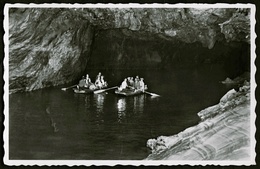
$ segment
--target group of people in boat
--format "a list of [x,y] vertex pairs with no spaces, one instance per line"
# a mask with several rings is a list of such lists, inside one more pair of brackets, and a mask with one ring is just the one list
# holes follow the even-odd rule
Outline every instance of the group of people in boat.
[[81,80],[80,80],[78,85],[77,86],[78,89],[81,90],[88,89],[92,90],[106,88],[108,84],[107,83],[104,79],[104,77],[101,73],[100,71],[97,76],[94,83],[92,82],[88,74],[85,75],[87,76],[83,76]]
[[139,76],[136,76],[135,79],[133,77],[129,77],[125,78],[118,89],[120,91],[128,90],[132,90],[136,91],[138,90],[143,91],[147,89],[147,85],[145,85],[144,80],[144,78],[139,78]]
[[[104,76],[99,71],[98,75],[97,75],[94,84],[87,73],[85,77],[84,75],[81,80],[79,82],[77,86],[77,89],[80,90],[88,89],[93,90],[102,89],[107,87],[108,85],[108,83],[104,80]],[[125,78],[118,89],[118,91],[124,91],[128,90],[135,91],[143,91],[147,90],[147,85],[145,85],[144,80],[144,78],[139,78],[139,76],[134,77],[129,77]]]

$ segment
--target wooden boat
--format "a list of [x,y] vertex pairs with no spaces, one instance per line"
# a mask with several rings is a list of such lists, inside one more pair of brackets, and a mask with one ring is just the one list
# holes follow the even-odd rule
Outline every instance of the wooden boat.
[[97,94],[102,93],[109,90],[117,88],[117,86],[109,88],[107,88],[107,87],[99,89],[97,88],[93,88],[89,89],[87,88],[83,89],[79,89],[75,88],[73,89],[74,91],[74,93],[81,94],[93,94],[91,93]]
[[74,93],[81,94],[90,94],[94,93],[95,90],[87,89],[88,88],[84,89],[80,89],[74,88],[73,87]]
[[74,92],[74,93],[81,94],[90,94],[94,92],[95,90],[99,90],[98,89],[94,84],[92,84],[88,87],[90,88],[83,88],[77,89],[79,88],[73,88]]
[[117,90],[115,90],[115,94],[123,96],[134,96],[139,95],[145,93],[141,90],[137,90],[129,89],[125,89],[121,91],[120,92],[117,88]]

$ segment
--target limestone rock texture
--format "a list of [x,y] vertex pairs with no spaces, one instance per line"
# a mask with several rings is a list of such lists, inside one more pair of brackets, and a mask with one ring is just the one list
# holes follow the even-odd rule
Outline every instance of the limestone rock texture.
[[147,158],[147,160],[246,160],[250,159],[250,85],[246,80],[243,86],[239,88],[239,92],[233,89],[227,92],[220,100],[219,104],[207,108],[199,112],[198,115],[201,119],[201,122],[197,125],[190,127],[175,135],[171,136],[160,136],[156,139],[149,139],[147,142],[147,146],[151,149],[152,153]]
[[93,40],[93,28],[88,21],[75,18],[68,10],[58,9],[14,9],[14,12],[10,11],[10,19],[9,26],[10,30],[9,43],[9,74],[10,92],[21,91],[30,91],[41,88],[50,86],[54,86],[70,82],[72,80],[78,77],[85,69],[90,52],[90,48]]
[[[214,8],[203,9],[187,8],[85,8],[11,8],[9,11],[9,85],[11,92],[22,91],[30,91],[46,87],[64,84],[78,80],[88,66],[88,62],[93,51],[92,47],[99,32],[106,30],[119,30],[129,37],[134,36],[139,39],[143,39],[148,40],[154,37],[174,43],[180,42],[189,44],[197,42],[202,44],[205,48],[212,49],[217,41],[226,41],[249,42],[250,28],[250,11],[246,9],[224,8],[220,9]],[[161,62],[156,53],[154,58],[155,62]]]
[[227,40],[232,41],[236,40],[249,42],[250,38],[249,36],[250,32],[250,19],[249,21],[250,11],[247,9],[228,9],[220,8],[216,9],[212,8],[203,9],[189,8],[144,8],[102,9],[95,9],[91,8],[89,9],[82,9],[83,17],[88,20],[94,25],[95,25],[100,29],[108,29],[115,28],[120,29],[124,28],[129,30],[143,32],[143,33],[148,32],[154,34],[160,34],[161,37],[171,40],[178,40],[187,43],[200,42],[202,45],[211,49],[214,45],[216,41],[224,35]]

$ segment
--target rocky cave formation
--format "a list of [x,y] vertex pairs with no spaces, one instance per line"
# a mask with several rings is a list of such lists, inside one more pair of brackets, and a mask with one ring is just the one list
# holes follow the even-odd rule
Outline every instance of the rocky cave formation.
[[220,100],[219,104],[207,108],[199,112],[198,115],[201,119],[201,122],[197,125],[190,127],[179,133],[171,136],[160,136],[156,139],[150,139],[147,141],[147,145],[153,152],[146,158],[149,160],[219,160],[250,160],[251,155],[250,152],[250,145],[251,147],[250,136],[251,129],[250,122],[250,86],[249,82],[245,81],[243,86],[237,90],[233,89],[226,93]]
[[[79,79],[86,69],[92,66],[102,65],[109,68],[111,62],[119,66],[125,67],[126,63],[131,63],[138,67],[145,67],[161,68],[170,67],[178,62],[207,63],[223,61],[230,66],[228,61],[235,62],[234,71],[247,63],[243,71],[248,70],[250,57],[249,51],[250,29],[250,9],[221,8],[221,9],[215,8],[204,9],[186,8],[113,8],[9,8],[9,86],[10,92],[25,91],[30,91],[51,86],[55,86],[72,82]],[[243,72],[234,72],[234,76]],[[233,52],[239,50],[238,54]]]

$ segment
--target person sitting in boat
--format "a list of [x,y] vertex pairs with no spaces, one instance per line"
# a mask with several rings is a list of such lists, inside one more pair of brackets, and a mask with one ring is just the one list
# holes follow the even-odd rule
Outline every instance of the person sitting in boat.
[[80,80],[78,85],[77,86],[78,90],[79,89],[85,88],[86,84],[86,81],[84,76],[83,75],[81,80]]
[[95,85],[97,83],[99,83],[101,77],[101,73],[100,71],[96,77],[95,81]]
[[95,84],[97,87],[97,88],[101,89],[107,87],[107,83],[104,79],[104,76],[100,76],[99,80],[98,78],[97,81],[96,80]]
[[133,77],[130,77],[130,81],[128,82],[130,82],[130,86],[133,87],[134,87],[134,82]]
[[100,80],[101,76],[101,72],[100,71],[96,77],[95,81],[96,81]]
[[134,81],[132,80],[133,78],[132,77],[128,77],[127,80],[127,88],[130,89],[134,89]]
[[139,90],[140,88],[140,81],[138,76],[136,76],[134,84],[134,88],[135,90]]
[[107,87],[107,83],[104,79],[104,76],[101,76],[101,79],[100,79],[102,87],[103,88]]
[[120,91],[121,91],[127,88],[127,80],[126,77],[118,89]]
[[98,88],[100,86],[101,82],[101,76],[97,75],[95,82],[95,84]]
[[[101,75],[102,77],[101,72],[99,72],[96,78],[95,84],[97,88],[101,89],[103,85],[102,82],[101,77]],[[104,78],[104,77],[103,76],[103,78]]]
[[140,83],[139,81],[140,85],[140,89],[138,90],[142,90],[144,92],[145,89],[146,91],[146,85],[145,87],[144,79],[142,78],[140,78]]
[[85,84],[86,82],[85,87],[88,88],[89,88],[89,86],[93,84],[91,81],[91,79],[90,79],[88,74],[86,74]]
[[130,77],[127,77],[127,86],[130,86]]

